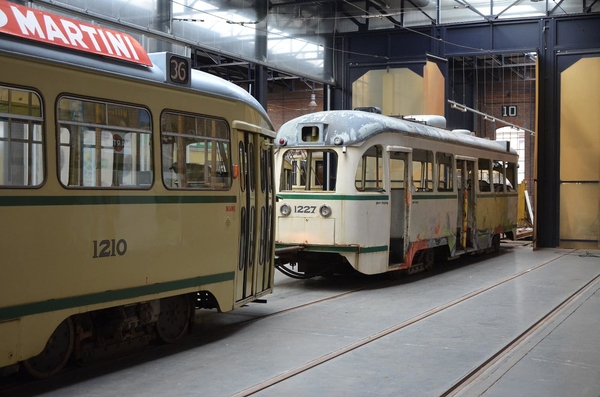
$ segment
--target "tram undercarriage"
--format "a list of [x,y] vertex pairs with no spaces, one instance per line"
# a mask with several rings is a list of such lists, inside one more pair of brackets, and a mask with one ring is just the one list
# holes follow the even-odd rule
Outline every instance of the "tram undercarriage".
[[[97,310],[68,317],[58,326],[50,337],[43,351],[38,355],[21,362],[22,368],[31,376],[39,379],[48,378],[58,373],[71,362],[79,365],[129,353],[146,346],[157,339],[164,343],[175,343],[191,331],[194,321],[195,310],[201,308],[210,309],[214,308],[219,309],[217,300],[209,291],[174,296],[149,301]],[[19,369],[19,365],[15,364],[12,371],[7,368],[3,369],[5,373],[13,372]]]
[[[403,239],[391,239],[390,241],[389,272],[391,276],[395,278],[400,275],[413,274],[431,269],[436,263],[458,258],[460,254],[468,252],[473,254],[499,251],[501,234],[490,235],[491,242],[487,248],[479,249],[474,248],[470,237],[472,229],[467,230],[467,249],[457,244],[453,256],[446,238],[437,240],[433,243],[425,241],[415,245],[410,263],[401,263],[404,256],[402,251]],[[276,268],[286,276],[298,279],[308,279],[319,276],[328,277],[339,275],[345,275],[357,272],[343,255],[336,253],[313,252],[305,251],[303,246],[294,246],[276,250]],[[507,237],[512,239],[512,234],[506,233]],[[397,270],[390,270],[394,266]]]
[[310,252],[302,251],[300,246],[299,249],[295,251],[280,253],[275,252],[278,258],[276,262],[276,268],[288,277],[299,279],[307,279],[319,276],[327,277],[337,275],[348,275],[356,272],[345,257],[336,253]]

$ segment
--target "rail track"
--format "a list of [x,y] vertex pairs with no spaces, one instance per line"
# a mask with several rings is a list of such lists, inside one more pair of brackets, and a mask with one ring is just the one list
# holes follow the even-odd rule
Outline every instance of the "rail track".
[[[359,287],[346,291],[280,310],[229,324],[219,324],[215,333],[220,334],[224,329],[242,326],[272,317],[286,314],[330,301],[353,295],[370,288],[383,287],[390,285],[397,284],[398,281],[381,277],[375,277],[370,280],[367,276],[356,274],[362,279]],[[89,360],[68,366],[61,373],[68,373],[73,371],[77,371],[78,367],[88,367],[95,364],[107,362],[111,360],[121,359],[129,354],[160,347],[160,345],[152,345],[147,342],[140,342],[140,343],[124,349],[120,352],[116,352],[111,355],[95,360]],[[38,380],[30,378],[26,374],[14,373],[4,376],[0,372],[0,396],[17,394],[20,386],[44,382],[44,380]],[[224,314],[216,314],[220,317]],[[201,337],[207,336],[202,333]]]
[[470,390],[478,385],[482,380],[486,378],[515,352],[519,348],[523,346],[552,321],[558,317],[571,304],[591,288],[600,282],[600,275],[597,276],[571,295],[515,339],[509,343],[478,367],[457,382],[445,393],[440,397],[449,397],[468,396]]
[[[536,265],[458,298],[433,308],[409,319],[363,338],[358,341],[319,357],[302,365],[256,384],[253,386],[232,395],[230,397],[242,397],[249,396],[269,388],[278,383],[283,382],[311,369],[315,368],[324,363],[343,356],[354,350],[372,343],[376,343],[380,339],[426,319],[431,316],[440,313],[468,300],[472,299],[494,288],[518,278],[558,260],[574,252],[570,251],[552,259]],[[554,318],[571,302],[581,295],[594,284],[599,282],[600,276],[597,276],[557,306],[517,338],[508,344],[473,371],[453,385],[444,393],[442,397],[456,396],[473,384],[481,374],[512,351],[517,346]],[[291,311],[319,303],[317,302],[289,309]],[[283,312],[271,314],[273,315],[282,314]],[[339,297],[346,295],[342,293]]]
[[[272,377],[259,382],[234,394],[227,393],[232,397],[249,396],[260,392],[329,361],[339,358],[363,346],[373,343],[386,336],[392,334],[480,295],[501,285],[523,276],[574,253],[573,251],[559,253],[556,257],[530,267],[458,298],[439,305],[378,332],[373,333],[355,342]],[[352,279],[350,283],[343,282],[338,285],[344,290],[329,295],[264,314],[254,313],[251,318],[239,320],[229,324],[218,323],[208,328],[208,336],[202,332],[192,336],[199,340],[207,336],[209,340],[222,338],[222,329],[239,327],[266,319],[308,309],[325,303],[350,297],[370,289],[392,287],[404,283],[411,283],[421,278],[429,277],[427,273],[408,275],[402,280],[389,279],[381,276]],[[570,303],[594,284],[600,282],[600,275],[570,296],[528,329],[467,375],[451,386],[442,396],[460,396],[478,383],[479,379],[487,373],[522,343],[561,312]],[[24,377],[20,376],[7,383],[0,380],[0,396],[9,395],[19,395],[19,391],[24,382]],[[466,258],[457,261],[458,266],[470,265],[473,261],[477,262],[480,258],[476,256],[474,260]],[[288,289],[301,291],[296,284],[305,282],[290,279]],[[285,280],[276,290],[285,295],[286,284]],[[440,272],[453,269],[455,265],[447,264]],[[76,368],[64,372],[77,372]],[[85,367],[90,367],[94,363],[88,363]],[[302,289],[307,285],[302,284]],[[37,381],[27,383],[37,383]]]

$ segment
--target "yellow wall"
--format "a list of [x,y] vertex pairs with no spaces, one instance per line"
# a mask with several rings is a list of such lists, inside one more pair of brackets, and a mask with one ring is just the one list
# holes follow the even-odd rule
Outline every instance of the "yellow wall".
[[[595,58],[582,58],[561,74],[560,140],[560,231],[561,247],[598,247],[600,238],[600,135],[598,127],[600,123],[600,57]],[[576,243],[562,240],[587,240],[587,242]]]
[[439,115],[445,115],[445,80],[441,71],[436,63],[428,61],[424,68],[424,114]]
[[424,67],[423,77],[407,68],[390,68],[386,70],[370,70],[352,84],[352,107],[369,106],[375,106],[381,108],[383,115],[412,115],[427,114],[444,115],[444,101],[445,89],[444,78],[437,64],[428,61]]

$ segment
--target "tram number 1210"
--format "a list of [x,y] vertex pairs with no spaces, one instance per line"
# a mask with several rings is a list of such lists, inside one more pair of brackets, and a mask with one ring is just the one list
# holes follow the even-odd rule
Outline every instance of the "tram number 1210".
[[100,240],[102,241],[95,240],[93,241],[94,245],[94,249],[93,258],[100,258],[114,256],[122,256],[126,253],[127,249],[127,243],[123,238],[117,241],[114,239],[109,240]]

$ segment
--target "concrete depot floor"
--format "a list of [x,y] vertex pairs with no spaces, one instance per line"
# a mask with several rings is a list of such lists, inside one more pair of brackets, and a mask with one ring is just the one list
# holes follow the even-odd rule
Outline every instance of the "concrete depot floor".
[[[500,253],[465,258],[440,266],[433,271],[390,282],[383,276],[355,276],[330,279],[293,280],[276,272],[275,292],[267,297],[267,304],[254,303],[229,313],[199,312],[193,333],[180,343],[152,348],[123,358],[68,371],[52,379],[33,383],[10,392],[20,396],[232,396],[262,382],[291,371],[321,357],[360,342],[428,311],[517,274],[523,274],[449,308],[350,351],[254,394],[258,396],[439,396],[585,285],[594,280],[582,294],[462,393],[467,396],[600,396],[600,282],[600,251],[583,251],[552,249],[533,250],[524,244],[502,244]],[[363,290],[294,310],[278,313],[283,310],[359,289]]]

